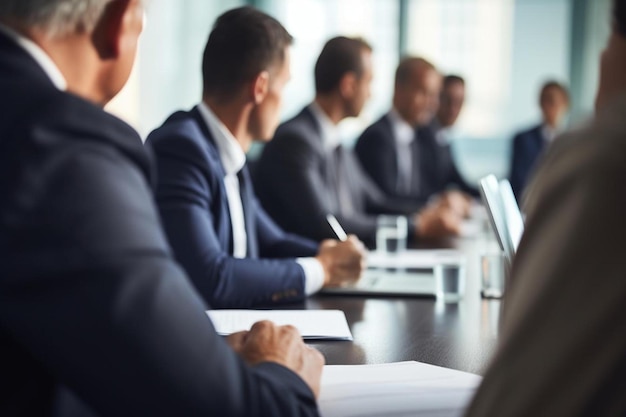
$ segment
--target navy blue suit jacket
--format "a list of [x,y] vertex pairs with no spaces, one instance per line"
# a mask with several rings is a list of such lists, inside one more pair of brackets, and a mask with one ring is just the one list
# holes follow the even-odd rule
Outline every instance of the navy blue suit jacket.
[[[12,41],[0,33],[0,231],[0,416],[86,416],[94,412],[101,416],[313,416],[317,414],[313,393],[295,373],[273,362],[250,367],[215,332],[205,312],[206,306],[173,258],[160,224],[149,185],[153,177],[150,157],[136,132],[123,122],[77,96],[57,90],[36,62]],[[70,391],[77,395],[79,401],[59,401],[72,397],[58,394]]]
[[216,144],[198,110],[195,108],[188,112],[179,112],[172,115],[164,124],[149,135],[147,144],[153,148],[157,163],[156,200],[168,238],[176,256],[205,300],[214,308],[252,307],[274,303],[301,301],[304,296],[304,271],[293,258],[314,256],[318,249],[317,243],[283,231],[265,212],[256,199],[247,167],[243,168],[240,182],[248,242],[247,259],[233,258],[233,238],[230,214],[224,181],[225,173]]
[[519,133],[514,136],[509,179],[512,188],[517,199],[519,200],[530,178],[540,156],[544,151],[546,147],[546,142],[542,130],[542,126],[540,125],[530,129]]
[[421,204],[425,203],[430,197],[443,191],[451,185],[455,185],[462,190],[474,195],[478,194],[476,190],[468,186],[459,173],[453,161],[449,146],[438,145],[431,127],[418,128],[415,132],[415,139],[411,144],[413,163],[410,191],[400,191],[397,186],[399,174],[397,160],[397,147],[391,121],[386,114],[365,130],[355,144],[355,152],[363,168],[372,179],[387,195]]

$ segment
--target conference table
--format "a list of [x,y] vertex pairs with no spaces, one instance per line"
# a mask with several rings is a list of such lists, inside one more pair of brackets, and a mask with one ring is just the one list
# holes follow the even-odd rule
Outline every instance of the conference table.
[[478,234],[468,237],[421,243],[421,248],[454,248],[463,252],[466,258],[466,285],[464,297],[459,302],[445,302],[440,299],[425,297],[392,297],[345,295],[318,295],[310,298],[302,304],[288,306],[284,308],[325,309],[339,309],[344,310],[354,341],[327,341],[310,343],[323,353],[328,365],[361,364],[377,364],[412,360],[482,375],[496,347],[500,306],[500,300],[482,298],[480,292],[481,287],[480,258],[482,253],[498,250],[497,244],[486,223]]

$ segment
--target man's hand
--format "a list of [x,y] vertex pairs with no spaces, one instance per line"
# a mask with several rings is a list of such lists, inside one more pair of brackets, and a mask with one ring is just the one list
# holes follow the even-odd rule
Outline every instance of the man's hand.
[[313,392],[316,398],[319,397],[321,375],[325,359],[319,351],[306,345],[303,341],[297,329],[292,326],[278,326],[269,321],[261,321],[254,324],[248,332],[240,332],[230,335],[227,339],[227,343],[251,366],[264,362],[275,362],[290,369],[300,376]]
[[417,228],[416,232],[419,237],[426,238],[437,238],[460,234],[461,222],[461,217],[451,209],[438,205],[428,206],[418,213],[415,221]]
[[462,218],[466,218],[469,217],[471,208],[472,200],[471,196],[459,191],[452,190],[442,193],[437,199],[435,204],[445,209],[448,209],[452,211]]
[[323,266],[325,274],[324,286],[338,286],[357,281],[366,267],[365,262],[366,250],[362,242],[355,235],[350,235],[346,241],[328,240],[324,240],[320,245],[318,254],[316,258]]

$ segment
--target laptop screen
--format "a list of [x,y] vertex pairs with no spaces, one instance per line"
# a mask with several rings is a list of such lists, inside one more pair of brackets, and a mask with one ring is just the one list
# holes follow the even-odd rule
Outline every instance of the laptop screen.
[[510,266],[518,247],[523,232],[524,226],[523,219],[508,180],[503,180],[499,182],[494,175],[488,175],[480,180],[480,189],[482,197],[488,212],[490,221],[496,235],[499,244]]

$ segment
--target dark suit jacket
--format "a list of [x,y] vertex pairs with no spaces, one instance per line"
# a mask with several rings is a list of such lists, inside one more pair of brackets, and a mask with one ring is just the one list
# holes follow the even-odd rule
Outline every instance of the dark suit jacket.
[[148,137],[147,144],[153,147],[157,162],[157,176],[156,199],[167,236],[176,256],[203,297],[214,307],[247,307],[278,302],[292,302],[302,300],[304,296],[304,272],[294,259],[268,259],[273,258],[291,258],[301,256],[314,256],[318,250],[316,242],[283,232],[266,213],[259,204],[254,193],[247,167],[243,169],[241,182],[242,198],[248,241],[248,259],[232,258],[233,246],[232,226],[224,181],[225,173],[216,144],[198,110],[195,108],[189,112],[177,112]]
[[399,170],[397,160],[397,146],[391,122],[387,114],[366,129],[357,141],[355,147],[355,152],[363,168],[380,188],[389,196],[423,204],[431,197],[445,190],[452,184],[465,191],[477,196],[477,191],[467,185],[457,170],[453,160],[449,145],[443,146],[437,143],[434,132],[430,127],[417,128],[415,138],[411,144],[413,167],[412,174],[410,192],[399,190],[397,186],[398,182]]
[[[338,151],[339,163],[324,148],[319,125],[308,107],[295,117],[280,126],[273,139],[264,148],[258,163],[255,177],[257,190],[261,203],[272,217],[287,230],[301,234],[317,240],[336,237],[326,222],[326,214],[333,213],[347,232],[355,234],[367,244],[372,245],[375,239],[376,225],[376,213],[408,214],[418,209],[414,204],[388,199],[367,176],[350,150],[340,147]],[[343,181],[350,194],[353,211],[347,214],[340,204],[337,187],[338,181]]]
[[513,140],[513,145],[509,178],[513,191],[519,201],[521,196],[541,154],[545,151],[546,145],[541,124],[529,130],[518,133]]
[[[225,415],[236,416],[317,415],[314,397],[306,385],[293,372],[272,362],[249,368],[216,334],[204,311],[206,307],[171,256],[150,192],[150,160],[137,134],[126,124],[80,98],[57,90],[34,60],[5,36],[0,35],[0,236],[0,416],[48,416],[56,403],[55,393],[62,383],[79,396],[92,410],[103,416],[190,416]],[[58,416],[67,415],[67,409],[56,410]]]

